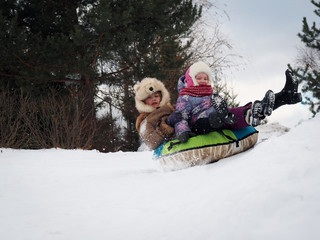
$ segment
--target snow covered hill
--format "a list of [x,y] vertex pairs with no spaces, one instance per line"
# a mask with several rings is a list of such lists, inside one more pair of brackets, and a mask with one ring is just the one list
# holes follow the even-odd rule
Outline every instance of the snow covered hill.
[[274,125],[260,127],[261,135],[258,144],[251,150],[222,160],[216,163],[173,172],[162,172],[152,158],[152,152],[132,152],[102,153],[92,151],[51,149],[47,150],[22,150],[0,149],[0,239],[7,240],[128,240],[202,240],[243,239],[248,240],[279,239],[283,240],[318,239],[320,235],[320,116],[304,122],[290,130]]

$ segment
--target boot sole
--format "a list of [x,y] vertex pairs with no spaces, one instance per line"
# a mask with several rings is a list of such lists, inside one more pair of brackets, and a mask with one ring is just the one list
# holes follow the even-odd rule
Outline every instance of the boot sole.
[[262,100],[263,115],[266,116],[270,116],[273,110],[275,102],[275,95],[273,91],[272,90],[268,90],[266,94],[265,95],[263,102]]
[[263,107],[262,102],[258,100],[256,100],[253,104],[251,108],[250,125],[252,125],[254,127],[258,126],[260,123],[260,118],[262,117],[261,114]]
[[229,124],[233,124],[237,122],[237,118],[234,114],[229,111],[226,103],[224,99],[220,96],[216,94],[212,94],[211,99],[212,104],[216,111],[218,115],[218,116],[224,123]]

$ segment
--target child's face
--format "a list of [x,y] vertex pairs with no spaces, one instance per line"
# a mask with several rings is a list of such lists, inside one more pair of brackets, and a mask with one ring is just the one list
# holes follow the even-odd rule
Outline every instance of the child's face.
[[198,86],[203,85],[208,85],[209,81],[209,79],[207,75],[208,74],[203,73],[199,73],[195,76],[197,83],[200,85]]
[[155,108],[159,107],[162,97],[161,93],[159,92],[155,92],[157,93],[154,93],[148,96],[144,101],[146,104]]

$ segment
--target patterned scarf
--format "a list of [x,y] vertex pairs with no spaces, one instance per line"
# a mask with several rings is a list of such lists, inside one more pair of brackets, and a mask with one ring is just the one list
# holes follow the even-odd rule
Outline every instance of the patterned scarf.
[[183,95],[190,95],[195,97],[199,97],[211,95],[213,94],[213,90],[211,86],[207,85],[201,85],[199,86],[195,86],[187,87],[182,89],[179,95],[179,97]]

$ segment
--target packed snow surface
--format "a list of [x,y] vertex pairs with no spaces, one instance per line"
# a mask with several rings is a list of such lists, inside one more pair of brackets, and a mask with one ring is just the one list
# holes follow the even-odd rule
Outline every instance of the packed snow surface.
[[261,126],[259,143],[252,149],[212,164],[171,172],[163,172],[152,158],[152,151],[134,152],[100,153],[95,151],[51,149],[47,150],[22,150],[0,149],[0,239],[7,240],[176,240],[219,240],[226,239],[264,240],[277,239],[282,240],[319,239],[320,233],[320,116],[303,122],[290,130],[277,125]]

